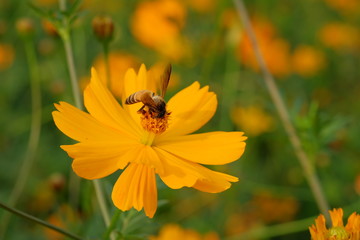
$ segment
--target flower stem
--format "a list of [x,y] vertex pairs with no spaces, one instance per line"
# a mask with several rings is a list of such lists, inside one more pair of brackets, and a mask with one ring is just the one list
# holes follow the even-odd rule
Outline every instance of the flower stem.
[[303,169],[304,175],[311,189],[319,209],[325,217],[329,220],[329,216],[328,212],[329,206],[322,189],[320,182],[312,165],[308,157],[302,148],[300,140],[296,133],[295,129],[290,120],[289,114],[276,85],[274,79],[272,75],[269,71],[266,64],[259,47],[258,43],[251,25],[247,11],[245,6],[242,0],[233,0],[235,4],[238,13],[244,25],[245,30],[248,35],[255,53],[258,62],[261,70],[263,74],[264,80],[270,95],[274,103],[279,115],[286,132],[293,147],[300,164]]
[[108,41],[104,41],[102,45],[103,45],[103,49],[104,59],[106,74],[106,84],[108,88],[108,89],[112,89],[111,82],[111,75],[109,61],[109,43]]
[[[10,195],[9,202],[9,206],[16,206],[17,203],[23,191],[27,181],[34,162],[37,150],[39,143],[40,134],[41,130],[41,111],[42,113],[41,104],[40,75],[34,46],[31,36],[26,36],[28,37],[24,37],[24,43],[25,51],[29,67],[30,80],[31,96],[31,104],[32,112],[31,119],[30,134],[27,149],[22,163],[21,163],[19,172],[13,189]],[[0,239],[5,233],[11,216],[5,213],[1,222],[0,233]]]
[[[80,109],[83,109],[83,105],[81,99],[81,95],[75,67],[72,47],[71,43],[70,32],[70,28],[68,20],[65,16],[63,22],[63,28],[61,32],[60,30],[60,35],[62,39],[64,45],[66,56],[68,69],[70,74],[72,89],[75,102],[75,106]],[[97,198],[103,218],[105,222],[106,226],[108,226],[110,222],[110,218],[108,212],[102,189],[100,184],[100,180],[94,180],[93,182]],[[66,0],[59,0],[59,6],[61,11],[64,12],[66,11]],[[74,184],[76,184],[76,188],[78,193],[79,185],[79,179],[73,174]]]
[[234,125],[231,119],[231,111],[235,104],[236,93],[237,89],[237,80],[239,77],[239,72],[236,64],[234,60],[234,56],[235,46],[230,42],[232,41],[227,41],[226,49],[225,68],[224,75],[222,83],[222,93],[221,100],[220,115],[219,128],[223,131],[230,131],[234,130]]
[[42,220],[33,216],[18,210],[4,204],[0,202],[0,207],[6,210],[7,211],[12,213],[21,217],[37,223],[48,228],[53,230],[59,233],[69,237],[72,239],[78,240],[82,240],[82,238],[64,230],[60,228]]
[[120,210],[116,209],[116,210],[111,220],[111,222],[106,231],[103,238],[104,240],[108,240],[115,226],[118,221],[121,214]]
[[283,236],[285,235],[303,231],[305,230],[313,223],[315,216],[304,219],[283,223],[273,225],[269,226],[264,226],[256,227],[238,235],[232,236],[225,239],[226,240],[240,240],[245,239],[243,240],[252,239],[268,239],[274,237]]

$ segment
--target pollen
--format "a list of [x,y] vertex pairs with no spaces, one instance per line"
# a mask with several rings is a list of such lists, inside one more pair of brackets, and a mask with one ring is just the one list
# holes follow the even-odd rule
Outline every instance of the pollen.
[[332,227],[331,230],[330,228],[328,233],[330,238],[331,239],[341,240],[345,240],[349,239],[349,235],[345,229],[346,228],[338,226],[336,227]]
[[155,117],[148,111],[143,111],[140,118],[142,127],[147,131],[150,132],[157,134],[161,134],[161,133],[165,132],[168,127],[168,121],[170,113],[165,114],[164,117],[160,118]]

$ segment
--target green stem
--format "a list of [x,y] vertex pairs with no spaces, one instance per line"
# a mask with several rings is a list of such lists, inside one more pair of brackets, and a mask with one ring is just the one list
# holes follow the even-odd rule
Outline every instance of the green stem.
[[103,49],[104,59],[106,74],[106,84],[109,90],[110,89],[111,91],[112,87],[111,80],[111,75],[109,61],[109,43],[108,41],[104,41],[102,45],[103,45]]
[[72,88],[75,104],[77,108],[83,109],[81,98],[81,94],[78,81],[77,79],[77,75],[74,60],[72,47],[70,37],[69,31],[68,30],[66,35],[62,38],[65,50],[67,63],[68,68],[70,76]]
[[261,70],[263,74],[265,83],[268,89],[268,91],[274,103],[291,144],[303,170],[306,179],[309,185],[318,206],[323,215],[329,220],[329,214],[328,212],[329,206],[324,194],[319,180],[316,174],[316,172],[309,159],[302,147],[301,142],[292,123],[291,123],[289,114],[272,75],[268,69],[259,47],[256,37],[252,28],[246,8],[242,0],[233,0],[239,15],[244,25],[245,30],[249,37]]
[[82,240],[82,238],[66,231],[58,227],[48,223],[40,219],[26,213],[13,208],[4,204],[0,202],[0,207],[6,210],[7,211],[12,213],[21,217],[29,220],[53,230],[59,233],[69,237],[76,240]]
[[108,240],[110,236],[118,221],[121,214],[120,210],[117,210],[117,208],[113,216],[110,224],[105,233],[103,238],[104,240]]
[[240,240],[245,239],[243,240],[252,239],[268,239],[272,237],[281,236],[288,234],[299,232],[306,230],[313,222],[314,224],[315,215],[314,217],[310,217],[308,218],[290,222],[275,225],[269,226],[257,227],[245,232],[238,235],[226,238],[225,240]]
[[[75,102],[75,106],[80,109],[83,109],[83,105],[81,99],[81,95],[79,85],[75,68],[73,53],[71,42],[70,33],[70,27],[67,19],[64,16],[63,23],[63,27],[60,32],[60,35],[63,41],[64,46],[66,55],[68,69],[70,74],[72,89],[74,97]],[[93,182],[98,202],[100,206],[100,210],[104,220],[107,227],[110,222],[110,218],[108,212],[102,189],[100,185],[100,180],[94,180]],[[59,0],[59,5],[62,12],[66,12],[66,0]],[[79,186],[79,179],[74,175],[73,179],[76,186],[76,192],[78,192]]]
[[226,53],[225,66],[225,72],[223,80],[222,89],[223,89],[222,94],[221,106],[220,111],[220,117],[219,128],[223,131],[229,131],[233,130],[233,124],[231,120],[231,111],[234,106],[235,102],[236,90],[238,75],[237,67],[234,60],[233,53],[235,49],[231,44],[228,44]]
[[[31,119],[30,134],[27,149],[17,177],[16,182],[12,191],[10,195],[9,202],[10,206],[16,206],[17,203],[23,191],[27,181],[35,159],[37,150],[39,143],[40,134],[41,130],[41,113],[42,115],[41,102],[40,77],[38,65],[34,45],[32,40],[29,36],[24,38],[24,45],[30,73],[31,101],[32,114]],[[0,233],[0,237],[5,234],[10,219],[10,215],[5,214],[1,222]]]
[[99,205],[106,227],[109,227],[110,223],[110,218],[107,207],[106,202],[104,198],[104,194],[101,185],[101,183],[99,179],[94,179],[93,182],[97,199]]

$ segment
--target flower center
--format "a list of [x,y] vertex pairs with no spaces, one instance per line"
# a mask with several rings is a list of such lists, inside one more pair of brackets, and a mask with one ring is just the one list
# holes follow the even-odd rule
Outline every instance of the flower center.
[[168,125],[169,113],[167,113],[162,117],[154,117],[154,114],[150,114],[152,113],[149,111],[142,111],[141,114],[141,118],[140,116],[141,121],[140,121],[143,128],[147,131],[152,133],[159,134],[163,133],[168,127]]
[[329,230],[328,234],[331,239],[338,240],[345,240],[349,239],[349,235],[345,229],[344,227],[336,226],[338,227],[333,227],[330,229]]

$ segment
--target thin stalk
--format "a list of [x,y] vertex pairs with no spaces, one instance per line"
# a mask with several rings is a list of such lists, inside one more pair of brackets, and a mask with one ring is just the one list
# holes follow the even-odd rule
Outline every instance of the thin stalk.
[[97,199],[99,205],[106,227],[109,227],[110,223],[110,218],[107,207],[106,202],[104,198],[104,194],[102,189],[100,180],[98,179],[93,180],[93,182]]
[[[63,25],[64,29],[60,33],[61,38],[62,38],[65,50],[68,68],[70,75],[71,82],[73,94],[75,102],[75,106],[80,109],[83,109],[83,105],[81,99],[81,95],[75,67],[73,53],[70,36],[70,32],[69,25],[65,17],[63,20]],[[100,180],[93,180],[93,182],[97,198],[104,221],[107,227],[108,227],[110,223],[110,219],[108,211],[101,186],[100,185]],[[66,0],[59,0],[60,11],[66,12]],[[75,179],[80,179],[76,177]],[[80,180],[75,180],[78,182]]]
[[236,47],[228,41],[226,49],[225,68],[225,73],[223,78],[222,87],[222,96],[220,112],[220,117],[219,128],[223,131],[229,131],[233,130],[233,124],[231,120],[231,111],[235,104],[236,93],[237,85],[236,79],[238,79],[238,73],[237,66],[234,62],[234,57],[233,53]]
[[112,89],[111,79],[111,75],[109,61],[109,45],[108,41],[104,41],[102,45],[103,45],[103,51],[104,59],[106,74],[106,84],[108,88],[108,89]]
[[[34,162],[35,161],[36,153],[38,148],[41,129],[41,113],[42,115],[41,102],[40,75],[34,45],[32,40],[30,36],[26,36],[28,37],[24,37],[24,43],[25,51],[29,67],[30,80],[31,96],[31,104],[32,112],[31,119],[30,134],[27,149],[25,153],[25,156],[20,166],[20,169],[13,189],[10,195],[9,202],[9,206],[16,206],[17,203],[23,191],[27,181]],[[11,216],[5,213],[1,222],[0,233],[0,238],[5,235],[9,221]]]
[[33,216],[26,213],[13,208],[4,204],[0,202],[0,207],[11,213],[12,213],[21,217],[27,219],[43,226],[53,230],[72,239],[79,240],[83,240],[82,238],[78,236],[51,224]]
[[272,237],[282,236],[288,234],[300,232],[305,230],[315,221],[313,220],[317,217],[310,217],[308,218],[295,221],[268,226],[258,227],[251,229],[250,230],[240,234],[226,238],[225,240],[236,240],[259,239],[268,239]]
[[116,210],[111,220],[111,222],[109,226],[104,234],[103,240],[104,238],[104,240],[108,240],[110,236],[118,221],[121,214],[119,213],[122,213],[118,210]]
[[311,189],[319,209],[328,221],[329,220],[329,216],[328,212],[329,206],[324,194],[318,177],[308,157],[302,147],[301,142],[296,133],[295,129],[290,120],[289,114],[283,100],[282,99],[273,77],[269,71],[259,47],[256,37],[252,28],[246,8],[242,0],[233,0],[239,15],[244,25],[245,30],[251,42],[252,48],[253,48],[258,62],[263,75],[266,86],[278,112],[281,121],[283,125],[302,168],[306,179]]

